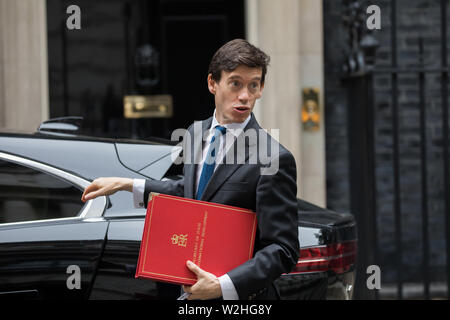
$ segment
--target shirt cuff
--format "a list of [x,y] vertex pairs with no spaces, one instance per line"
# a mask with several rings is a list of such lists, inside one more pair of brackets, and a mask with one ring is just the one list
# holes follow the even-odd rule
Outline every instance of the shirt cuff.
[[134,207],[137,208],[144,208],[144,197],[145,183],[145,179],[133,179],[133,197]]
[[222,292],[223,300],[239,300],[239,298],[237,292],[231,279],[228,275],[229,274],[225,274],[218,278],[221,288]]

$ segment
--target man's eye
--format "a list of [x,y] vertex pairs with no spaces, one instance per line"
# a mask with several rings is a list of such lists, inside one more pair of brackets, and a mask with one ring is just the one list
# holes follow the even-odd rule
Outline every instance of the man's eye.
[[251,83],[249,86],[249,90],[251,90],[252,92],[256,92],[254,91],[258,90],[259,86],[259,84],[255,82],[256,83]]
[[239,81],[231,81],[230,84],[231,87],[234,88],[239,88],[241,85]]

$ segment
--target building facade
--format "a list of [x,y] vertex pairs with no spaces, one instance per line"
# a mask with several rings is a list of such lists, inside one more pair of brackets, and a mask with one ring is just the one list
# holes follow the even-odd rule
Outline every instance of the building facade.
[[[450,271],[450,204],[448,115],[450,20],[449,1],[391,0],[131,0],[0,0],[0,130],[10,129],[34,132],[42,121],[55,117],[82,116],[84,133],[100,136],[141,138],[155,136],[169,139],[173,130],[210,116],[213,111],[213,98],[206,86],[207,70],[211,56],[223,43],[235,38],[245,38],[269,54],[271,59],[262,99],[257,102],[254,113],[261,125],[293,153],[297,163],[298,197],[339,212],[352,212],[358,221],[359,265],[356,296],[387,298],[448,298]],[[171,114],[133,118],[125,114],[125,98],[131,96],[161,96],[172,108]],[[365,288],[368,265],[379,265],[382,273],[381,290],[371,291]],[[371,15],[367,10],[373,4],[379,9],[380,29],[368,30],[367,21]]]
[[[66,0],[0,0],[0,127],[32,131],[43,121],[50,118],[68,116],[83,116],[86,134],[143,138],[150,136],[169,138],[175,128],[186,128],[189,123],[209,117],[213,111],[212,97],[207,90],[206,76],[209,59],[219,46],[232,38],[245,38],[272,56],[263,97],[257,104],[254,115],[266,130],[279,130],[279,141],[292,151],[297,161],[299,196],[318,205],[326,206],[325,168],[324,111],[321,107],[318,130],[312,131],[303,130],[301,121],[302,91],[305,87],[318,89],[319,108],[323,103],[322,0],[284,0],[275,2],[267,0],[203,1],[178,1],[110,0],[106,1]],[[168,118],[125,119],[124,114],[124,97],[128,95],[170,95],[173,100],[173,115]],[[79,8],[79,28],[76,28],[75,13],[72,4]]]

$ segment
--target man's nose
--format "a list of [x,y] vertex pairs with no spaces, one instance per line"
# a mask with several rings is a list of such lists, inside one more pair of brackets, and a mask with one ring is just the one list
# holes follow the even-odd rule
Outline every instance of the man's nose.
[[244,101],[248,101],[249,99],[249,93],[247,88],[242,88],[244,89],[240,92],[239,96],[239,100]]

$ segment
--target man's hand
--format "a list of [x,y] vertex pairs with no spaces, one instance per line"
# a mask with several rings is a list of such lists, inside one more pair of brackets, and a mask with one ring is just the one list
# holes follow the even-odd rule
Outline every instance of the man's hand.
[[91,184],[86,187],[83,193],[81,200],[84,202],[95,198],[99,196],[110,195],[116,192],[121,190],[128,191],[132,192],[133,186],[133,179],[112,177],[110,178],[98,178],[94,180]]
[[194,285],[190,286],[183,285],[183,290],[186,292],[192,294],[186,299],[191,300],[201,299],[199,300],[213,299],[221,297],[222,293],[219,281],[217,277],[213,274],[203,270],[192,262],[188,260],[187,262],[187,266],[191,271],[195,273],[197,277],[197,281]]

